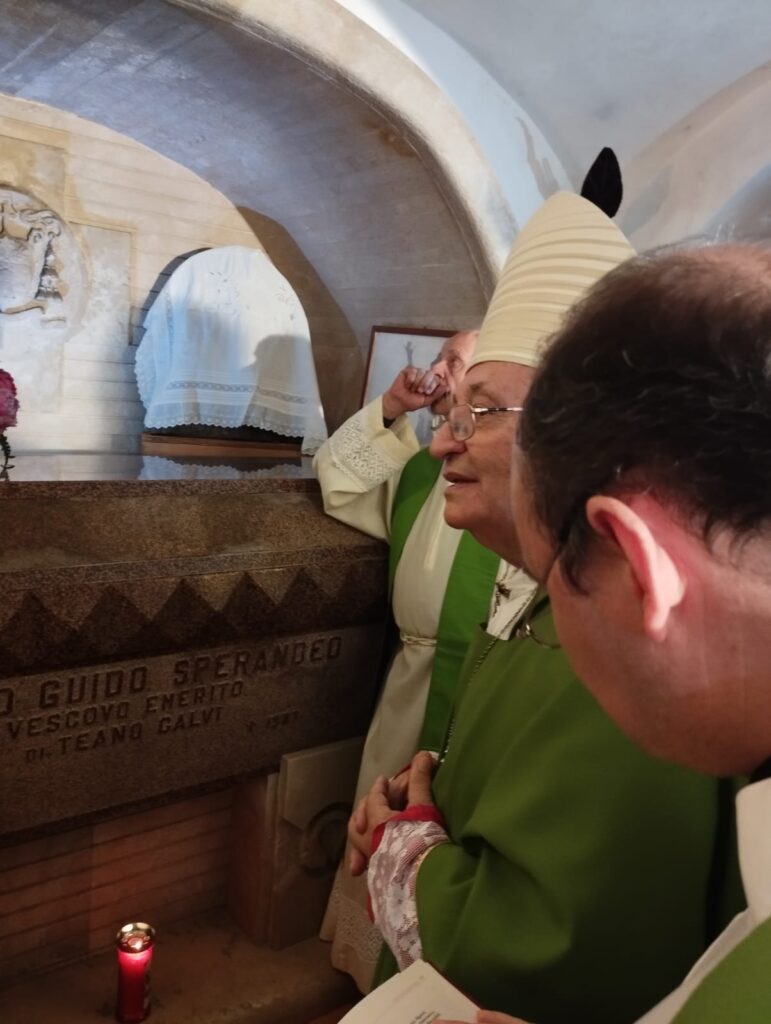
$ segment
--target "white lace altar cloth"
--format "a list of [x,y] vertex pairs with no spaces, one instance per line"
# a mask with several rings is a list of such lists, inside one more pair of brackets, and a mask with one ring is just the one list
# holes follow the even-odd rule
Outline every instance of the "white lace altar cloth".
[[312,454],[327,437],[306,316],[295,292],[262,251],[235,246],[209,250],[187,259],[171,276],[145,318],[146,332],[137,350],[135,367],[140,396],[146,410],[145,427],[166,428],[190,424],[226,427],[252,426],[290,437],[302,437],[302,452]]

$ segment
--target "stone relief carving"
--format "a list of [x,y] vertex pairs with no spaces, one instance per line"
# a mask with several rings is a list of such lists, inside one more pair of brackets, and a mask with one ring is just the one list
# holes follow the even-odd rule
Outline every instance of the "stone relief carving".
[[83,267],[77,244],[69,227],[60,216],[31,194],[12,186],[0,184],[0,320],[9,326],[12,317],[28,320],[23,314],[33,313],[35,321],[45,328],[64,328],[71,325],[74,313],[81,300]]
[[9,183],[0,181],[0,364],[12,373],[17,382],[25,417],[32,412],[52,413],[58,410],[61,398],[64,346],[79,328],[86,303],[86,262],[73,229],[61,215],[35,195]]
[[52,242],[62,234],[61,221],[53,211],[28,205],[17,205],[0,191],[0,313],[16,314],[35,308],[45,310],[50,299],[62,299],[57,285],[58,275],[55,265],[56,261]]

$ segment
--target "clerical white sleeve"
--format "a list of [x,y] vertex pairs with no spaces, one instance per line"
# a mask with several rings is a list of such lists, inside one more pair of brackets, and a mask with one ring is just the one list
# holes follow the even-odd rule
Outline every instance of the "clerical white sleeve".
[[325,510],[329,515],[378,539],[389,541],[392,505],[402,470],[411,457],[421,449],[407,415],[400,416],[390,427],[383,426],[382,401],[379,397],[349,418],[321,447],[314,458],[314,470],[321,486]]

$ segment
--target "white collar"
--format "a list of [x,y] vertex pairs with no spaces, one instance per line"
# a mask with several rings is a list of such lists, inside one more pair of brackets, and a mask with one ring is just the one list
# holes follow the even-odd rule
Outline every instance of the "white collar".
[[506,640],[510,638],[515,626],[537,585],[525,572],[502,560],[497,573],[490,604],[486,633],[499,639]]
[[759,923],[771,917],[771,779],[764,779],[743,788],[737,795],[737,828],[742,879],[749,910],[755,922]]

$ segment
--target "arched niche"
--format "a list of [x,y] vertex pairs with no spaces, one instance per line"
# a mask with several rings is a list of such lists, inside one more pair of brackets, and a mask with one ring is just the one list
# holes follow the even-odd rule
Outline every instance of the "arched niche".
[[139,339],[146,310],[170,264],[198,249],[233,244],[261,250],[259,234],[227,198],[194,173],[121,134],[54,107],[0,94],[0,299],[0,366],[12,373],[18,386],[21,409],[12,437],[15,451],[136,451],[144,415],[134,380],[134,345]]
[[517,227],[513,213],[490,166],[465,121],[440,87],[401,51],[334,0],[196,0],[170,0],[178,6],[212,15],[294,54],[321,74],[345,85],[394,124],[419,154],[453,211],[488,297],[506,256]]
[[[303,57],[298,48],[276,34],[268,41],[242,22],[226,18],[163,3],[106,0],[95,7],[90,0],[33,0],[7,15],[7,32],[0,40],[0,91],[67,110],[128,136],[196,173],[234,204],[301,299],[309,319],[320,385],[330,428],[358,407],[366,348],[373,323],[446,328],[473,327],[482,318],[495,261],[480,261],[476,236],[430,152],[395,118],[384,117],[385,104],[364,99],[341,72],[335,74]],[[333,4],[364,35],[363,56],[377,66],[383,51],[404,65],[411,63],[357,19]],[[481,178],[467,187],[477,209],[501,211],[500,198]],[[325,8],[312,2],[302,7],[309,35]],[[427,78],[425,103],[445,102]],[[323,21],[324,32],[335,35],[335,19]],[[395,73],[393,64],[385,63],[382,75]],[[272,5],[287,17],[291,6]],[[412,93],[406,76],[402,88]]]

